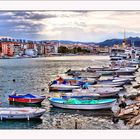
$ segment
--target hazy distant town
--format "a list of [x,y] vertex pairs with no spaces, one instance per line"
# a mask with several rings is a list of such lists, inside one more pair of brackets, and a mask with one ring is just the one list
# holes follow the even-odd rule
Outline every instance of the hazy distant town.
[[[123,40],[117,39],[107,40],[103,42],[99,43],[90,43],[92,42],[87,43],[81,42],[63,41],[62,40],[60,41],[57,40],[53,41],[29,41],[18,39],[1,38],[0,43],[0,58],[15,58],[34,57],[41,57],[57,55],[75,55],[94,54],[98,54],[102,53],[107,54],[114,48],[121,48],[121,46],[124,50],[123,44],[124,38]],[[126,49],[130,49],[133,47],[135,47],[135,49],[139,49],[139,38],[129,38],[126,40],[125,47]]]
[[[138,49],[140,48],[140,30],[139,26],[140,20],[140,12],[136,11],[89,11],[84,11],[24,11],[10,11],[2,12],[1,10],[0,17],[1,21],[0,23],[1,27],[0,34],[0,58],[14,58],[37,57],[43,57],[55,55],[86,55],[103,53],[106,54],[110,52],[112,48],[125,48],[126,50],[132,47]],[[126,40],[125,47],[122,44],[125,37]]]

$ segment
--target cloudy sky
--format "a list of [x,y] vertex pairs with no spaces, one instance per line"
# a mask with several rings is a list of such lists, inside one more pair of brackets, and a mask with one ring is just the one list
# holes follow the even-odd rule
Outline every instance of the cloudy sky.
[[125,27],[126,33],[126,37],[133,36],[135,37],[138,36],[140,37],[140,11],[24,11],[12,12],[8,11],[10,12],[0,12],[0,37],[9,37],[19,39],[19,38],[23,39],[34,40],[68,40],[88,42],[89,41],[96,42],[103,41],[107,39],[116,38],[123,38],[123,32]]

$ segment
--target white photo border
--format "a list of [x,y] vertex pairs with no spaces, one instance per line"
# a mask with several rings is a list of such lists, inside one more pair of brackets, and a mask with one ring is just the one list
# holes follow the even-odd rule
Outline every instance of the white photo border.
[[[89,140],[93,139],[95,140],[100,139],[111,140],[116,139],[114,140],[121,139],[128,139],[126,140],[135,139],[140,139],[140,131],[138,130],[36,130],[38,129],[32,130],[11,130],[7,129],[9,130],[0,130],[0,139],[4,139],[21,140],[27,139],[42,140],[48,139],[49,140],[64,140],[69,139]],[[136,10],[140,10],[140,1],[109,1],[59,1],[27,1],[17,0],[19,1],[8,0],[10,1],[0,1],[0,11],[16,11],[28,10],[32,11],[37,10],[91,10],[106,11],[111,10],[109,11],[120,10],[130,10],[134,11]]]

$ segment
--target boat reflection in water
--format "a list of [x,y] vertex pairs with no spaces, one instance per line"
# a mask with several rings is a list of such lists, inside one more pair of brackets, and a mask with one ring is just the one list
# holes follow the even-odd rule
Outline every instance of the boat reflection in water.
[[42,119],[40,118],[36,118],[38,119],[32,119],[29,121],[25,119],[26,120],[4,120],[0,121],[0,125],[2,129],[13,129],[13,125],[14,127],[14,129],[20,129],[18,128],[27,129],[34,129],[40,127],[38,126],[42,124]]

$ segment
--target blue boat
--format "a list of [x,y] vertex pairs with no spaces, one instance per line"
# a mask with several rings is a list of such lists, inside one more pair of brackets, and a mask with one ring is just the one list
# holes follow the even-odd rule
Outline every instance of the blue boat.
[[91,110],[106,109],[111,109],[113,107],[117,100],[115,99],[108,99],[96,100],[90,99],[92,100],[82,100],[73,98],[69,99],[59,98],[50,98],[48,99],[50,102],[50,104],[56,107],[67,109],[71,109],[86,110]]
[[41,96],[29,94],[21,95],[20,93],[20,95],[15,93],[14,91],[10,96],[9,94],[9,101],[22,103],[26,103],[37,104],[42,102],[46,97],[45,96]]

